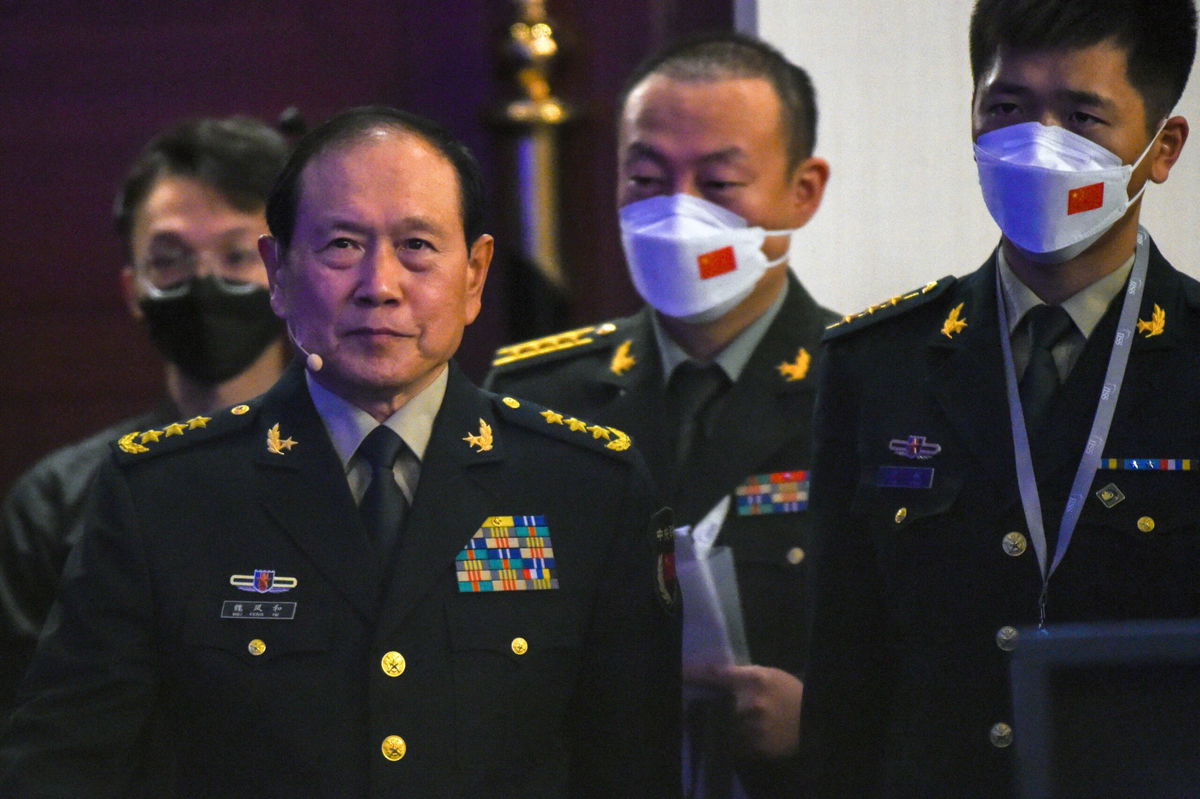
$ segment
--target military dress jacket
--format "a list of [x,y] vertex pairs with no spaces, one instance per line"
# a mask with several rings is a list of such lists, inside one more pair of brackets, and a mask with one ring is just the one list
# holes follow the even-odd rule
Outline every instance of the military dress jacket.
[[138,791],[142,774],[172,774],[170,796],[419,797],[678,795],[678,624],[659,531],[648,473],[627,440],[598,425],[580,432],[549,420],[530,404],[481,392],[453,367],[393,564],[380,561],[369,545],[340,461],[316,413],[299,362],[261,399],[203,417],[125,436],[101,474],[85,535],[68,560],[61,600],[52,613],[0,752],[0,795],[100,797]]
[[[677,487],[667,496],[678,524],[695,524],[726,496],[732,500],[716,544],[732,548],[751,662],[803,676],[806,659],[804,566],[808,534],[807,491],[811,449],[810,424],[815,396],[815,364],[823,328],[838,316],[818,305],[790,273],[785,301],[717,412],[714,435],[693,452],[686,472],[672,475],[673,441],[663,431],[667,414],[661,356],[656,345],[649,306],[630,317],[499,349],[486,386],[623,429],[642,451],[659,485]],[[796,784],[792,768],[756,770],[745,764],[738,770],[752,795],[783,796]]]
[[87,496],[97,472],[109,453],[111,442],[130,430],[159,427],[175,420],[179,415],[172,402],[166,400],[153,410],[120,422],[48,454],[15,481],[0,510],[0,718],[7,718],[16,690],[36,646],[38,636],[59,588],[59,580],[68,552],[81,536]]
[[[1016,629],[1038,623],[1042,579],[1019,496],[997,313],[995,257],[963,280],[948,278],[864,312],[829,331],[815,427],[817,438],[813,485],[814,539],[810,558],[813,620],[810,662],[802,722],[823,797],[1009,797],[1013,790],[1014,723],[1008,684],[1009,653],[1021,645]],[[1107,444],[1065,557],[1047,585],[1046,624],[1192,616],[1200,611],[1200,476],[1194,459],[1200,451],[1200,284],[1173,269],[1152,245],[1139,321]],[[1045,432],[1030,437],[1050,551],[1096,409],[1124,292],[1110,306],[1054,400]]]

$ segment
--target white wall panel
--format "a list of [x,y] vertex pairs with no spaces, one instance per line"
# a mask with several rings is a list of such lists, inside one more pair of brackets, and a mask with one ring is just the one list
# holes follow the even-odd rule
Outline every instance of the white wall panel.
[[[738,19],[811,73],[817,90],[820,114],[817,153],[831,162],[832,176],[822,208],[812,222],[793,237],[792,265],[820,302],[846,313],[946,274],[964,274],[982,263],[1000,237],[980,197],[970,142],[970,81],[967,38],[971,2],[956,0],[738,0]],[[1169,260],[1183,270],[1200,277],[1200,135],[1198,131],[1165,185],[1148,187],[1141,219]],[[1200,129],[1200,88],[1193,82],[1177,110]]]

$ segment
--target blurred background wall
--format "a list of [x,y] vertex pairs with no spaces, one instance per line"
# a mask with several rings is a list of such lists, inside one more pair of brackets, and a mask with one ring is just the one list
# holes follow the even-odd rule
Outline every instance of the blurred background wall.
[[[642,57],[681,34],[718,27],[757,32],[811,72],[821,113],[817,153],[832,162],[832,178],[821,211],[793,241],[793,266],[821,303],[848,312],[942,275],[966,273],[982,262],[999,238],[978,194],[969,136],[968,0],[840,0],[547,0],[563,50],[551,88],[580,112],[559,130],[561,249],[569,286],[560,303],[548,310],[529,289],[528,268],[515,254],[512,132],[494,124],[497,109],[517,91],[498,54],[516,13],[513,0],[286,0],[99,3],[94,0],[0,0],[0,442],[0,492],[40,455],[152,404],[162,394],[160,362],[122,304],[117,279],[123,255],[109,218],[113,195],[130,161],[153,132],[183,117],[243,113],[274,121],[287,106],[296,106],[310,125],[349,105],[384,102],[435,117],[463,138],[481,160],[493,196],[489,227],[499,241],[481,318],[468,331],[459,359],[469,374],[480,378],[495,345],[628,312],[638,305],[623,266],[615,212],[615,101],[626,75]],[[1184,270],[1200,276],[1200,207],[1192,200],[1200,177],[1200,142],[1191,143],[1167,185],[1148,189],[1144,219],[1165,254]],[[1178,112],[1200,122],[1200,87],[1192,84]]]
[[[162,392],[160,362],[120,300],[118,275],[124,257],[110,221],[111,201],[128,165],[153,132],[183,117],[242,113],[273,121],[285,107],[296,105],[311,126],[341,108],[366,103],[393,104],[438,119],[466,141],[482,162],[493,195],[491,228],[499,247],[481,318],[469,331],[459,358],[470,375],[482,377],[490,350],[529,328],[518,323],[529,311],[511,288],[508,201],[499,184],[508,172],[506,134],[488,121],[496,107],[516,92],[497,55],[515,11],[511,0],[258,0],[207,0],[99,2],[92,0],[0,0],[0,492],[41,455],[154,403]],[[549,0],[549,11],[566,37],[554,89],[581,109],[578,117],[561,131],[563,255],[573,277],[563,320],[566,324],[629,311],[637,304],[622,264],[615,217],[614,104],[623,79],[641,58],[675,36],[695,30],[733,27],[732,0]]]

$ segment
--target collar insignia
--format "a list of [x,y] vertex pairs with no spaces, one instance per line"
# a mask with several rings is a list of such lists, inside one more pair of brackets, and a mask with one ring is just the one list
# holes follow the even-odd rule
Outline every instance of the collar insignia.
[[1137,333],[1144,333],[1146,338],[1150,338],[1162,334],[1165,327],[1165,310],[1155,303],[1153,309],[1152,318],[1148,321],[1138,320],[1136,327]]
[[475,451],[480,453],[490,451],[493,447],[493,440],[492,429],[485,420],[480,418],[480,429],[478,434],[469,434],[462,439],[472,447],[478,447]]
[[637,363],[637,359],[629,353],[632,345],[632,339],[627,339],[618,347],[613,356],[609,367],[611,372],[618,376],[622,376]]
[[951,310],[947,318],[944,322],[940,332],[948,338],[953,338],[953,336],[960,333],[968,324],[965,318],[959,318],[965,303],[961,303]]
[[808,373],[811,362],[811,356],[805,348],[800,347],[794,360],[781,363],[776,367],[786,382],[795,382],[804,380]]
[[282,440],[278,422],[268,430],[267,437],[267,448],[270,453],[283,455],[298,443],[290,437]]

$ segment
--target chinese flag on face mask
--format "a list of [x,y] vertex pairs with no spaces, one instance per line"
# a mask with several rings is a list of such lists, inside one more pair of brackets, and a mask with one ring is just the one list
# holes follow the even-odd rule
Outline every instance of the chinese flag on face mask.
[[1104,183],[1101,182],[1069,190],[1068,199],[1067,215],[1074,214],[1101,208],[1104,201]]
[[705,280],[737,270],[736,261],[733,246],[729,246],[702,254],[697,257],[700,278]]

